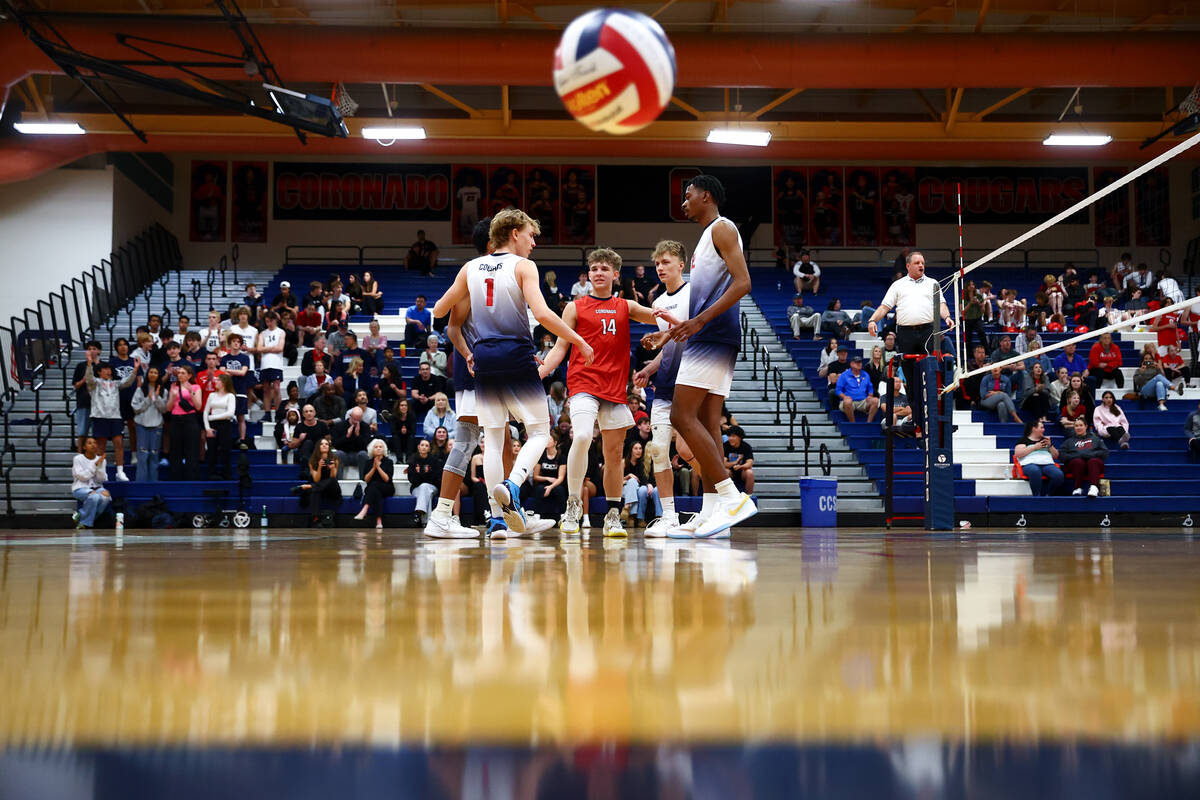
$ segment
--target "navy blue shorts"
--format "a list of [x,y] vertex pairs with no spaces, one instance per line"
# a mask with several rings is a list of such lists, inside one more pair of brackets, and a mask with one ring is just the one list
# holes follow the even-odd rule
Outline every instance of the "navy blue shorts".
[[465,359],[455,350],[453,353],[453,376],[455,391],[472,391],[476,388],[475,378],[471,373],[467,366]]
[[236,395],[236,403],[235,414],[240,416],[247,414],[248,406],[247,397],[244,395]]
[[475,380],[479,386],[489,383],[519,384],[540,383],[532,340],[492,339],[477,341],[474,351]]
[[283,373],[282,369],[267,368],[259,370],[259,375],[261,382],[266,383],[274,381],[282,381]]
[[98,439],[109,439],[123,435],[124,425],[123,419],[100,418],[92,417],[91,422],[92,430],[91,435]]

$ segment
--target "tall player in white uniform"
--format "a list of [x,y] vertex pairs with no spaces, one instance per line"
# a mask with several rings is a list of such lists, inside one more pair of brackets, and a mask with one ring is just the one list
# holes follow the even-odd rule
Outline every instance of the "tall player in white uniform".
[[[549,415],[545,392],[538,375],[534,344],[528,320],[529,311],[551,333],[572,343],[587,363],[593,360],[592,348],[547,306],[542,294],[536,265],[528,258],[535,246],[535,237],[540,229],[537,221],[518,209],[507,208],[494,215],[490,228],[491,255],[480,256],[464,265],[452,286],[435,307],[435,315],[445,314],[464,298],[470,298],[470,315],[478,336],[468,365],[474,371],[477,413],[485,436],[484,463],[485,480],[492,487],[493,517],[488,530],[494,536],[523,533],[527,527],[518,492],[549,440]],[[506,479],[503,472],[504,429],[510,413],[525,426],[527,437]]]
[[[663,515],[645,530],[646,537],[662,537],[680,523],[675,507],[674,494],[674,476],[670,461],[670,447],[672,431],[670,420],[673,396],[682,347],[667,336],[670,324],[662,315],[657,320],[660,333],[645,336],[642,342],[651,347],[662,346],[662,351],[634,377],[634,384],[642,388],[653,380],[655,391],[651,412],[652,438],[646,453],[652,463]],[[686,254],[684,246],[677,241],[665,240],[658,243],[652,255],[658,276],[667,290],[653,301],[652,307],[679,321],[688,318],[690,290],[682,275]],[[694,463],[693,455],[682,437],[678,437],[677,446],[680,456],[686,461]]]
[[739,234],[733,222],[719,215],[725,195],[721,182],[711,175],[699,175],[687,184],[682,207],[687,216],[705,228],[693,253],[690,277],[690,318],[670,328],[670,337],[683,345],[673,397],[670,423],[691,447],[701,470],[705,490],[700,514],[667,533],[672,538],[727,538],[731,527],[757,514],[757,507],[748,495],[738,492],[724,464],[720,420],[722,406],[730,391],[740,338],[739,301],[752,288]]

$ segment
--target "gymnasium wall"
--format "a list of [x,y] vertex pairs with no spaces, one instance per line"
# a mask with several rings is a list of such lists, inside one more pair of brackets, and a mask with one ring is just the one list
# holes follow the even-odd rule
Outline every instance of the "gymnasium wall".
[[42,174],[27,181],[0,185],[0,274],[4,275],[9,292],[0,293],[0,321],[7,325],[11,316],[19,313],[111,253],[113,232],[114,174],[111,168],[89,169],[65,168]]
[[113,201],[110,249],[114,249],[134,238],[157,222],[171,229],[174,223],[173,214],[153,199],[140,187],[120,170],[113,170]]
[[[443,256],[461,256],[468,249],[451,244],[452,222],[441,212],[442,219],[352,220],[275,219],[273,213],[275,188],[271,179],[263,180],[267,212],[265,242],[239,241],[240,264],[259,267],[277,267],[283,263],[286,245],[327,245],[398,246],[397,259],[421,228],[441,247]],[[1200,233],[1200,222],[1192,218],[1192,172],[1198,162],[1177,160],[1167,165],[1170,190],[1170,246],[1136,246],[1134,242],[1134,193],[1130,190],[1127,215],[1130,227],[1130,246],[1097,247],[1095,229],[1089,217],[1080,224],[1059,224],[1023,246],[1028,248],[1099,250],[1101,264],[1113,264],[1123,249],[1133,250],[1135,258],[1157,266],[1164,257],[1178,268],[1188,241]],[[214,241],[191,241],[190,195],[197,186],[188,180],[197,161],[226,166],[226,180],[232,184],[238,163],[270,161],[264,158],[219,154],[173,155],[177,177],[173,229],[180,239],[187,265],[207,266],[229,253],[233,243],[234,193],[228,183],[225,188],[224,228]],[[663,219],[657,222],[606,221],[603,209],[595,222],[595,242],[623,250],[628,263],[648,262],[648,251],[659,238],[676,238],[691,246],[700,232],[693,223]],[[965,233],[967,249],[990,250],[1029,230],[1036,222],[983,222],[968,224]],[[932,261],[950,266],[949,251],[958,249],[958,232],[955,224],[917,223],[916,244],[925,249],[941,250]],[[423,162],[414,158],[324,157],[308,161],[378,164],[380,168],[400,169],[401,161],[419,171]],[[758,257],[765,260],[775,245],[775,232],[770,216],[760,222],[749,246],[762,250]],[[575,250],[544,246],[539,249],[543,260],[568,258]],[[665,187],[649,187],[632,181],[628,196],[634,199],[647,192],[666,195]],[[1019,175],[1024,168],[993,164],[995,170]],[[665,164],[644,164],[646,173],[664,172]],[[1073,169],[1090,176],[1090,165],[1076,164]],[[597,161],[602,185],[608,162]],[[603,203],[606,192],[598,186],[597,201]],[[305,162],[303,157],[288,157],[287,162]],[[819,248],[815,248],[818,262],[821,257]],[[1094,189],[1089,184],[1083,194]]]

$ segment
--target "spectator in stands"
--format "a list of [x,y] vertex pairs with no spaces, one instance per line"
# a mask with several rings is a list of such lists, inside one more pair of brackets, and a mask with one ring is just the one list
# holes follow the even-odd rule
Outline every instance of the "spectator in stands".
[[[437,245],[431,241],[427,240],[424,230],[417,230],[417,240],[412,244],[406,257],[406,268],[411,271],[416,271],[428,276],[433,275],[438,260],[439,252]],[[366,276],[364,272],[364,294],[366,290]]]
[[457,431],[456,413],[449,407],[447,395],[443,392],[438,392],[433,395],[433,404],[424,417],[422,426],[425,437],[432,440],[435,431],[440,427],[446,428],[448,434],[452,439]]
[[342,377],[355,359],[361,360],[363,369],[370,357],[368,353],[358,345],[357,335],[352,331],[346,330],[343,335],[343,344],[334,359],[332,374],[338,377]]
[[422,438],[417,445],[415,454],[409,460],[407,474],[411,493],[416,499],[416,509],[422,524],[426,521],[440,487],[443,463],[431,455],[431,444],[429,440]]
[[1083,495],[1085,488],[1088,497],[1097,497],[1099,493],[1098,483],[1103,471],[1104,463],[1109,454],[1109,450],[1103,439],[1089,431],[1087,420],[1082,418],[1074,420],[1072,433],[1063,440],[1059,449],[1066,475],[1074,481],[1074,489],[1072,495]]
[[323,318],[319,308],[318,300],[308,299],[305,304],[304,309],[296,315],[296,327],[299,337],[299,344],[311,347],[316,337],[322,333]]
[[815,295],[819,294],[821,273],[818,265],[812,261],[810,252],[802,249],[799,261],[793,267],[794,282],[796,293],[801,294],[806,290]]
[[322,320],[322,328],[325,330],[327,337],[331,337],[335,332],[344,328],[348,322],[348,313],[340,301],[332,300],[329,305],[329,308]]
[[977,341],[987,347],[988,342],[983,320],[984,311],[983,302],[973,282],[968,281],[964,290],[965,303],[962,314],[964,329],[965,344],[969,349],[973,341]]
[[[1014,348],[1018,354],[1022,355],[1040,349],[1044,347],[1043,341],[1038,332],[1038,329],[1032,325],[1027,325],[1021,334],[1014,343]],[[1026,366],[1030,366],[1027,361]]]
[[[371,270],[363,270],[362,275],[362,314],[383,314],[383,289],[379,289],[379,281],[371,274]],[[438,262],[438,247],[434,245],[428,275],[433,275],[433,268]]]
[[1110,274],[1112,281],[1112,286],[1118,290],[1122,290],[1125,284],[1126,279],[1133,273],[1134,269],[1132,262],[1132,253],[1126,252],[1121,255],[1120,259],[1114,266]]
[[289,281],[282,281],[280,284],[280,292],[271,300],[271,308],[278,312],[285,307],[295,310],[299,308],[298,298],[291,291],[291,285]]
[[1141,314],[1148,310],[1149,302],[1149,297],[1140,289],[1135,289],[1129,299],[1125,301],[1125,308],[1133,317]]
[[884,360],[883,349],[881,345],[873,345],[869,361],[864,365],[864,369],[870,379],[873,386],[878,386],[882,381],[886,379],[888,371],[886,361]]
[[374,439],[368,445],[364,462],[365,470],[361,477],[364,484],[362,499],[363,507],[355,517],[356,521],[364,519],[370,514],[375,517],[377,531],[383,528],[382,514],[385,500],[395,494],[395,487],[393,479],[394,463],[387,455],[387,445],[382,439]]
[[417,295],[414,304],[406,309],[405,316],[405,322],[404,339],[406,346],[414,348],[425,342],[431,331],[432,319],[431,311],[426,308],[426,299],[424,295]]
[[625,449],[624,453],[621,520],[637,525],[644,525],[652,506],[655,510],[655,516],[661,515],[661,505],[658,501],[657,491],[649,463],[645,458],[644,446],[639,442],[631,442]]
[[233,435],[233,421],[236,414],[237,398],[234,392],[233,379],[228,373],[220,377],[216,390],[208,396],[204,406],[203,422],[207,444],[208,480],[228,480],[232,477],[231,464],[231,455]]
[[180,315],[177,324],[177,337],[181,342],[190,330],[190,317],[186,315]]
[[434,404],[434,396],[438,393],[446,393],[447,385],[445,378],[432,374],[430,363],[426,362],[419,364],[418,373],[411,386],[409,392],[410,403],[415,416],[423,421],[425,417]]
[[265,298],[259,292],[256,285],[252,282],[245,285],[245,294],[242,301],[242,305],[250,309],[252,321],[258,321],[264,312]]
[[206,352],[202,346],[202,340],[200,334],[196,331],[188,331],[183,337],[184,347],[180,357],[193,366],[193,370],[200,371],[205,365]]
[[1124,291],[1122,296],[1126,298],[1130,298],[1135,290],[1140,290],[1143,296],[1149,296],[1149,290],[1154,286],[1154,275],[1149,269],[1146,263],[1142,262],[1137,265],[1136,271],[1126,277],[1124,284]]
[[317,418],[315,406],[311,403],[306,402],[302,408],[300,422],[293,434],[298,443],[292,448],[297,453],[299,463],[307,463],[311,457],[318,442],[329,435],[329,427]]
[[850,363],[848,359],[849,349],[844,345],[838,345],[836,353],[837,358],[818,370],[818,374],[824,376],[827,380],[829,388],[829,393],[828,397],[831,409],[839,407],[842,399],[838,396],[837,384],[841,374],[850,369]]
[[75,391],[76,406],[74,413],[74,422],[75,434],[78,439],[77,453],[83,453],[85,441],[90,430],[90,420],[91,396],[84,373],[89,365],[100,363],[101,344],[97,341],[91,340],[85,344],[85,360],[75,367],[72,380]]
[[1014,455],[1028,482],[1033,496],[1057,495],[1064,481],[1063,471],[1054,463],[1059,453],[1046,434],[1043,420],[1035,418],[1025,424],[1023,437],[1017,440],[1014,450]]
[[831,363],[838,360],[839,342],[836,337],[832,337],[821,351],[819,356],[818,373],[821,377],[826,377],[827,373],[826,368]]
[[990,281],[985,281],[980,282],[978,292],[983,308],[983,318],[985,323],[990,323],[994,322],[995,312],[994,304],[997,298],[993,292],[993,286]]
[[1103,394],[1101,404],[1097,405],[1093,413],[1093,426],[1095,431],[1101,438],[1118,443],[1121,449],[1128,449],[1131,431],[1130,423],[1121,409],[1115,402],[1115,394],[1107,389]]
[[73,497],[80,503],[80,508],[73,516],[77,529],[93,528],[96,518],[108,509],[112,501],[111,495],[103,486],[107,476],[104,452],[94,437],[86,436],[83,443],[83,452],[74,456],[72,468],[73,478],[71,490]]
[[318,399],[320,391],[326,384],[334,385],[334,379],[326,373],[326,365],[324,361],[318,360],[315,364],[315,373],[301,378],[299,390],[300,397],[305,401],[314,402]]
[[1103,381],[1112,379],[1118,388],[1123,388],[1125,381],[1121,369],[1123,362],[1119,347],[1114,342],[1110,333],[1103,333],[1090,349],[1089,362],[1089,383],[1095,387],[1099,387]]
[[548,402],[550,417],[550,424],[553,426],[558,424],[558,420],[563,416],[563,409],[566,403],[566,393],[565,386],[561,381],[557,381],[550,385],[548,396]]
[[1124,321],[1130,317],[1128,313],[1115,307],[1115,297],[1106,295],[1103,299],[1103,305],[1097,310],[1097,324],[1106,326],[1119,323]]
[[[1011,386],[1010,393],[1014,399],[1023,392],[1025,380],[1025,361],[1017,361],[1008,365],[1000,367],[1003,374],[1009,378]],[[1010,336],[1004,335],[999,339],[998,348],[991,353],[990,361],[994,364],[1013,358],[1019,354],[1014,347]]]
[[1082,376],[1077,373],[1072,373],[1070,380],[1070,385],[1071,389],[1079,393],[1081,402],[1087,407],[1089,420],[1095,404],[1094,393],[1090,386],[1086,383]]
[[1027,327],[1032,325],[1035,329],[1040,330],[1046,328],[1047,320],[1052,317],[1054,313],[1049,304],[1049,296],[1044,292],[1038,292],[1035,296],[1034,303],[1027,308],[1025,321]]
[[875,396],[871,378],[863,371],[861,355],[856,352],[849,360],[849,369],[840,372],[834,385],[835,392],[842,411],[850,422],[855,422],[855,411],[862,411],[866,413],[868,422],[873,422],[879,406],[879,398]]
[[1087,359],[1076,353],[1076,344],[1065,344],[1062,351],[1053,361],[1053,366],[1056,371],[1062,367],[1066,367],[1069,374],[1079,373],[1085,381],[1089,376],[1089,368]]
[[439,348],[439,337],[435,334],[430,334],[426,340],[426,349],[421,352],[419,363],[429,363],[432,374],[444,378],[449,378],[446,371],[447,363],[447,354]]
[[369,364],[376,370],[374,374],[379,376],[384,360],[384,352],[388,345],[388,338],[380,332],[380,323],[373,318],[368,324],[369,332],[367,336],[363,337],[362,346],[369,356]]
[[728,431],[728,439],[724,444],[724,461],[732,479],[740,491],[749,494],[753,494],[755,482],[753,467],[754,463],[754,457],[753,450],[749,443],[745,441],[744,431],[740,426],[732,425]]
[[[444,463],[449,456],[452,447],[454,443],[446,428],[439,426],[435,431],[431,441],[431,455]],[[512,435],[513,442],[516,446],[513,451],[513,455],[515,456],[520,444],[524,437],[518,437],[515,431]]]
[[1141,365],[1134,374],[1133,378],[1134,390],[1144,398],[1149,399],[1157,399],[1159,411],[1168,411],[1165,402],[1171,388],[1170,382],[1165,376],[1161,367],[1156,360],[1148,355],[1144,355]]
[[1163,271],[1158,280],[1157,289],[1163,305],[1168,305],[1183,302],[1185,298],[1181,289],[1176,279],[1167,272]]
[[[221,359],[221,366],[227,376],[231,377],[234,388],[236,401],[237,437],[240,449],[249,449],[246,437],[246,415],[248,411],[248,393],[251,383],[251,357],[241,351],[244,339],[241,334],[232,328],[227,338],[228,353]],[[240,313],[239,318],[245,316]]]
[[1046,294],[1046,304],[1051,314],[1056,313],[1062,313],[1065,296],[1065,289],[1059,282],[1056,276],[1052,274],[1045,274],[1040,292]]
[[978,404],[982,408],[995,411],[1000,422],[1010,421],[1020,423],[1024,422],[1017,413],[1014,402],[1011,379],[1002,372],[1001,368],[993,366],[990,375],[984,378],[980,384],[981,397]]
[[804,304],[803,296],[797,293],[793,299],[793,304],[787,308],[788,321],[795,339],[801,339],[800,330],[805,329],[812,330],[814,340],[819,338],[821,314],[814,311],[812,307]]
[[299,428],[300,424],[300,412],[294,408],[288,408],[281,419],[275,425],[274,436],[280,455],[280,462],[284,464],[289,463],[289,455],[291,463],[299,463],[298,452],[303,440],[297,437],[302,432]]
[[548,306],[557,313],[560,313],[562,308],[566,302],[565,296],[561,290],[557,285],[557,274],[553,271],[547,271],[543,278],[543,283],[542,292]]
[[877,384],[881,410],[884,415],[884,426],[889,423],[893,426],[898,426],[911,421],[912,409],[906,393],[902,372],[898,372],[890,379],[893,390],[893,396],[890,406],[887,397],[887,386],[889,380],[886,376]]
[[1049,418],[1052,408],[1057,408],[1057,401],[1052,396],[1052,382],[1040,362],[1035,361],[1029,372],[1023,396],[1021,400],[1021,408],[1028,412],[1034,420]]
[[1180,353],[1180,348],[1178,344],[1172,344],[1167,346],[1167,353],[1159,359],[1159,363],[1163,370],[1165,376],[1182,397],[1185,387],[1191,380],[1191,370],[1185,363]]
[[375,408],[371,407],[369,403],[369,393],[365,390],[359,389],[352,398],[352,403],[347,412],[346,417],[348,418],[351,410],[357,408],[361,410],[362,414],[362,422],[370,429],[372,434],[377,434],[379,415]]
[[91,425],[100,453],[105,454],[109,438],[113,442],[116,466],[116,477],[118,481],[129,481],[123,469],[124,455],[123,421],[121,415],[121,391],[133,385],[139,372],[137,368],[130,369],[126,378],[118,381],[113,378],[113,366],[107,362],[96,365],[100,353],[96,351],[95,355],[89,352],[84,374],[85,381],[91,396]]
[[531,478],[532,486],[530,507],[544,518],[557,519],[565,512],[567,496],[566,479],[566,453],[560,445],[557,432],[553,431],[544,452],[534,468]]
[[1003,288],[999,305],[999,323],[1005,332],[1015,332],[1020,330],[1025,326],[1026,308],[1026,303],[1018,297],[1016,290]]
[[1184,431],[1187,438],[1189,451],[1193,460],[1200,458],[1200,406],[1191,412],[1186,419],[1184,425]]
[[325,382],[317,393],[317,398],[313,403],[318,418],[330,426],[335,422],[343,418],[346,411],[346,405],[342,394],[338,391],[335,382]]
[[1084,419],[1085,421],[1091,417],[1088,407],[1083,402],[1081,394],[1076,389],[1068,389],[1063,395],[1063,404],[1060,408],[1059,423],[1065,434],[1069,434],[1072,430],[1075,419]]
[[336,453],[333,449],[331,438],[326,435],[317,442],[307,463],[307,480],[298,486],[296,491],[300,496],[300,504],[308,506],[312,524],[319,522],[321,500],[340,505],[342,495],[338,477],[341,470],[341,464]]
[[401,377],[398,365],[385,365],[380,380],[373,388],[374,396],[380,400],[383,408],[392,408],[397,401],[407,396],[405,383]]
[[181,358],[182,346],[179,342],[173,340],[173,334],[168,328],[161,333],[164,343],[162,347],[156,350],[150,364],[160,367],[160,372],[163,368],[170,369],[185,361]]
[[337,420],[331,425],[331,438],[342,465],[355,465],[359,471],[362,476],[367,447],[373,438],[373,433],[363,421],[362,409],[355,407],[349,410],[344,417]]
[[346,294],[350,299],[350,308],[353,313],[360,313],[363,309],[363,289],[362,284],[357,275],[353,273],[349,273],[347,277]]
[[406,460],[415,447],[414,435],[419,429],[413,413],[410,408],[410,401],[401,397],[392,407],[390,415],[391,440],[390,445],[392,452],[396,453],[401,460]]
[[176,369],[176,382],[169,388],[167,400],[167,435],[171,443],[169,451],[170,479],[176,481],[186,480],[197,481],[201,479],[200,463],[201,457],[201,415],[204,407],[200,388],[192,382],[193,374],[190,366],[184,365]]
[[138,435],[138,456],[135,480],[141,482],[158,480],[158,471],[164,421],[163,415],[167,408],[167,392],[160,383],[160,370],[156,367],[152,367],[139,377],[132,403]]
[[840,298],[833,298],[829,303],[826,310],[821,314],[821,334],[835,336],[843,339],[848,338],[855,325],[846,312],[842,311]]
[[[132,397],[135,390],[133,383],[124,384],[125,380],[134,374],[138,367],[138,360],[131,355],[129,341],[122,337],[116,339],[113,345],[114,352],[108,362],[112,368],[112,378],[127,387],[119,391],[119,416],[127,430],[131,449],[136,451],[136,431],[133,420],[134,414],[131,404]],[[117,456],[117,464],[122,465],[123,454]],[[103,440],[100,444],[103,450],[107,448]],[[93,430],[95,427],[94,420],[96,415],[93,409]],[[98,368],[94,366],[93,371],[98,373]]]
[[332,365],[332,355],[326,351],[326,337],[319,333],[314,337],[312,349],[305,353],[302,360],[300,372],[302,376],[309,376],[314,374],[314,364],[317,360],[324,362],[325,373],[330,374]]
[[587,271],[580,271],[577,283],[572,285],[569,298],[573,301],[580,297],[589,295],[592,290],[592,285],[589,280]]

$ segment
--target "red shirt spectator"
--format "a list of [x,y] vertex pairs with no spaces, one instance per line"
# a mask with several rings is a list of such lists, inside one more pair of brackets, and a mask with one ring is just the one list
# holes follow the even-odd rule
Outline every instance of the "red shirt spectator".
[[1122,356],[1119,347],[1110,340],[1109,347],[1104,349],[1099,341],[1091,347],[1089,358],[1089,370],[1095,370],[1099,368],[1106,372],[1110,372],[1123,366]]
[[209,352],[206,356],[206,369],[196,376],[196,384],[201,390],[201,408],[205,407],[209,394],[214,391],[220,384],[220,377],[227,373],[218,368],[218,354]]

